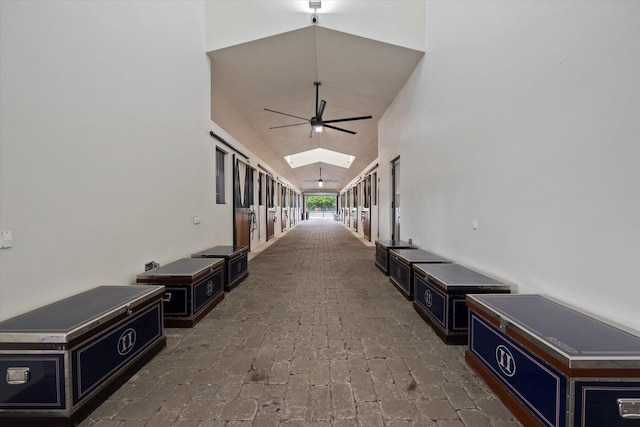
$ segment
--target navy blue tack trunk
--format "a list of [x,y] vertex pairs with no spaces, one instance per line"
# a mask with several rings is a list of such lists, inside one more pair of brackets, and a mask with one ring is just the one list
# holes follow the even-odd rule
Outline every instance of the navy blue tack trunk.
[[248,254],[249,250],[248,246],[220,245],[192,254],[191,258],[219,258],[224,260],[224,290],[228,292],[239,284],[249,275],[248,264]]
[[407,242],[399,240],[376,240],[375,243],[376,248],[375,257],[375,266],[382,272],[387,276],[389,276],[389,249],[418,249],[412,245]]
[[465,358],[524,425],[537,425],[559,427],[640,427],[640,336],[609,324],[593,316],[540,295],[467,295],[467,303],[470,311],[469,326],[469,347]]
[[149,284],[162,285],[166,288],[164,303],[164,327],[190,328],[194,326],[224,298],[223,284],[224,280],[224,259],[206,259],[184,258],[138,275],[137,282]]
[[413,281],[414,271],[413,266],[420,264],[433,264],[452,263],[447,259],[427,251],[419,249],[393,249],[389,251],[389,275],[390,281],[400,292],[407,300],[412,301],[414,298],[414,290]]
[[13,318],[0,323],[0,425],[73,425],[86,416],[166,345],[162,319],[164,286],[126,286],[101,286]]
[[415,294],[413,306],[420,316],[429,323],[444,342],[448,344],[466,344],[468,339],[468,310],[466,304],[466,294],[500,293],[510,293],[510,286],[458,264],[413,264]]

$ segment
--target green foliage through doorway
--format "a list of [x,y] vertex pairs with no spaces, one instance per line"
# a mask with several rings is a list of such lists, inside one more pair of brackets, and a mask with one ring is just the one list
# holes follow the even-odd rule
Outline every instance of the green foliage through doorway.
[[335,210],[336,206],[336,196],[306,196],[306,205],[307,209],[314,209],[318,208],[324,210],[331,210],[331,209]]

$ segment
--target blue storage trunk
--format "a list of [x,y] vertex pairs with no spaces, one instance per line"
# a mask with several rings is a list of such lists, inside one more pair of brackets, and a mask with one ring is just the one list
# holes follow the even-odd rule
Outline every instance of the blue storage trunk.
[[224,298],[223,284],[224,280],[224,259],[208,259],[184,258],[138,275],[137,282],[142,283],[161,285],[166,286],[166,292],[164,308],[164,327],[192,327],[198,322]]
[[219,258],[224,260],[224,290],[228,292],[240,283],[249,275],[248,264],[248,254],[249,250],[248,246],[230,246],[220,245],[204,250],[191,255],[192,258]]
[[0,323],[0,425],[70,425],[83,418],[165,346],[166,341],[162,320],[164,286],[126,286],[101,286]]
[[475,294],[492,293],[510,293],[510,286],[499,281],[476,272],[458,264],[413,264],[415,297],[413,303],[414,309],[427,321],[432,325],[436,333],[448,344],[466,344],[468,337],[468,310],[466,304],[466,295],[471,293]]
[[467,361],[485,380],[523,424],[559,427],[640,427],[640,336],[611,325],[575,309],[539,295],[467,295],[467,303],[470,311],[469,328],[469,349],[466,354]]
[[432,264],[451,263],[451,261],[430,252],[418,249],[394,249],[389,251],[389,260],[390,280],[409,302],[414,299],[414,282],[413,278],[414,272],[413,266],[419,264]]
[[376,247],[375,258],[375,264],[377,268],[381,271],[387,276],[389,275],[389,249],[416,249],[416,247],[412,245],[407,242],[399,240],[376,240],[375,243]]

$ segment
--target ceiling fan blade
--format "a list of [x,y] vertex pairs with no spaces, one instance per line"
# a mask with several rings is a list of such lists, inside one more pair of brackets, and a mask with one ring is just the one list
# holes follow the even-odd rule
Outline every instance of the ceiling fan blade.
[[264,109],[264,110],[275,113],[279,114],[296,118],[303,120],[310,121],[308,120],[310,119],[297,116],[290,114],[277,111],[265,108]]
[[373,117],[370,115],[368,116],[355,117],[339,119],[329,120],[324,121],[325,125],[327,123],[333,123],[350,121],[363,120],[367,119],[371,119]]
[[325,100],[321,100],[318,108],[316,116],[317,120],[323,121],[322,120],[322,116],[326,105],[326,101]]
[[325,123],[323,126],[329,128],[344,132],[349,133],[355,135],[356,133],[356,132],[348,130],[342,128],[334,127],[336,126],[327,125],[326,122]]
[[271,127],[268,129],[276,129],[280,128],[296,126],[303,125],[308,125],[308,122],[304,122],[306,123],[300,123],[288,125],[284,125],[280,126]]

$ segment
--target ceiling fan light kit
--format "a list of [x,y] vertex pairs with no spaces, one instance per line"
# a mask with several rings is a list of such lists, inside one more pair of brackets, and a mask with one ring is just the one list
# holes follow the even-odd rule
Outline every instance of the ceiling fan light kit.
[[323,180],[322,175],[322,169],[320,166],[319,171],[319,179],[317,180],[304,180],[308,182],[317,182],[319,188],[322,188],[324,184],[324,182],[338,182],[338,181],[333,179],[329,179]]

